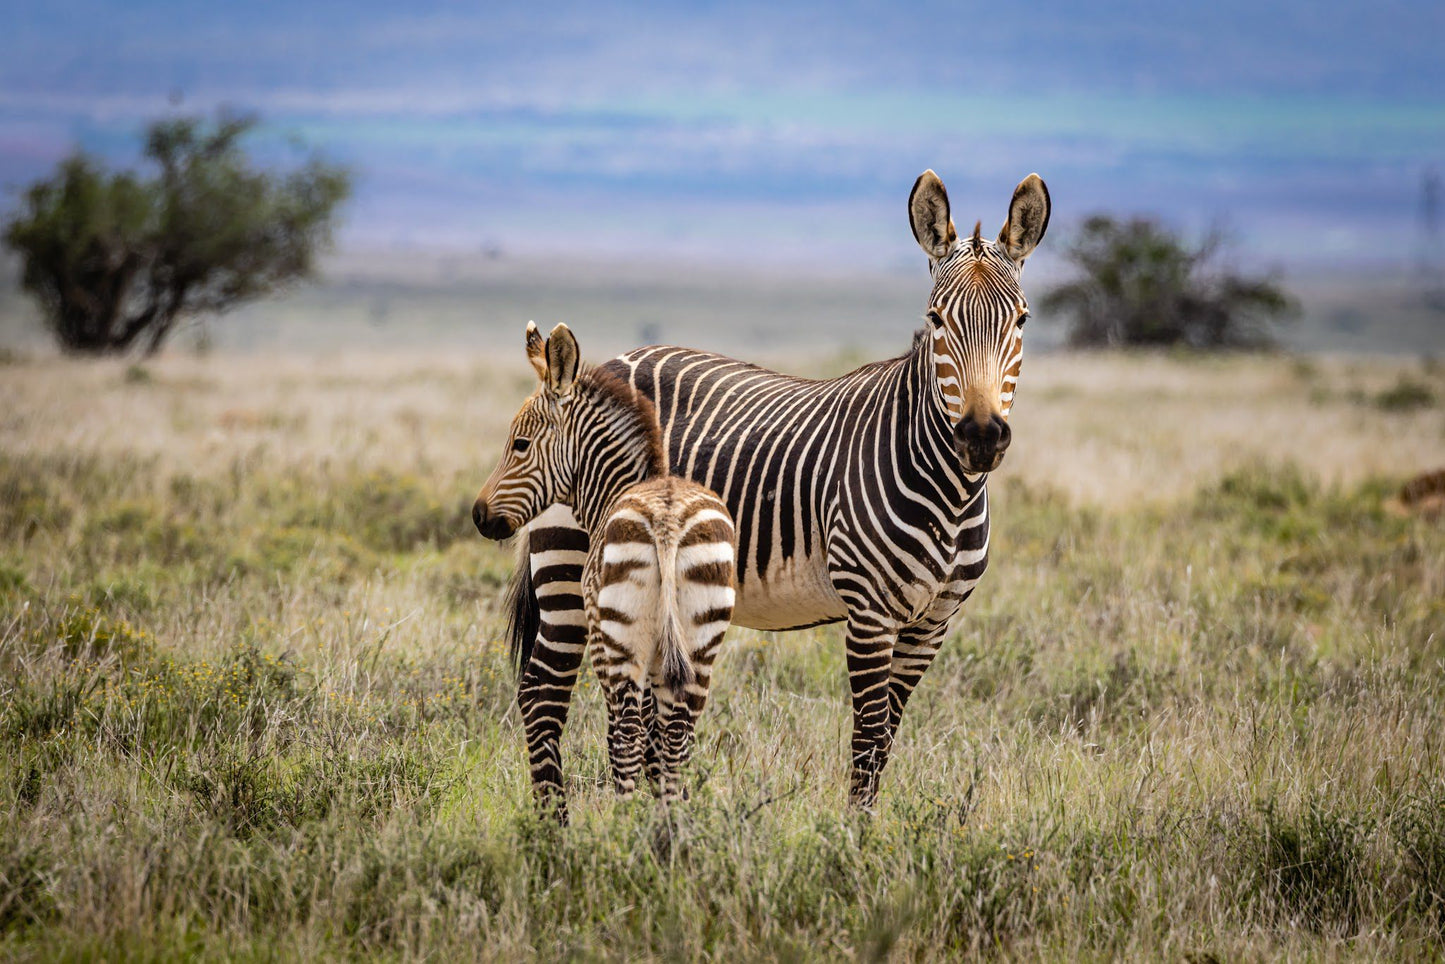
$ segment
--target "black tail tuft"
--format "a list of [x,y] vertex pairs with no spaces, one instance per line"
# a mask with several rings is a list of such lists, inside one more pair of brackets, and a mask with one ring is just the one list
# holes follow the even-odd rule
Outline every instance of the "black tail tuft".
[[528,533],[524,530],[518,538],[518,558],[512,578],[507,588],[506,605],[508,613],[507,635],[509,643],[510,658],[519,680],[531,658],[533,648],[540,626],[540,612],[532,581]]
[[680,692],[696,680],[695,671],[683,647],[681,628],[673,610],[665,614],[661,637],[661,674],[664,685],[676,692]]

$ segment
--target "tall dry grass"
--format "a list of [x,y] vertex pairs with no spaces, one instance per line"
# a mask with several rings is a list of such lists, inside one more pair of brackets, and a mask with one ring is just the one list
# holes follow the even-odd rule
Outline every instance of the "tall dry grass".
[[1440,957],[1445,929],[1445,535],[1439,521],[1393,514],[1389,499],[1408,475],[1445,464],[1442,375],[1416,363],[1051,356],[1028,360],[1010,457],[996,479],[995,562],[908,711],[875,819],[846,812],[847,692],[838,630],[773,635],[733,629],[700,731],[692,800],[668,826],[646,800],[619,806],[607,791],[597,687],[584,677],[565,747],[575,825],[564,833],[533,820],[496,603],[512,559],[471,532],[467,509],[531,376],[525,366],[421,354],[313,359],[169,358],[145,365],[32,361],[0,367],[7,394],[0,432],[0,951],[14,957],[785,958],[932,958],[970,951],[1042,957]]

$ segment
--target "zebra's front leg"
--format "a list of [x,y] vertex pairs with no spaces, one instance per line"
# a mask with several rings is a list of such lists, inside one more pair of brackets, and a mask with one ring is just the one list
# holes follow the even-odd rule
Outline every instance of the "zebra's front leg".
[[567,818],[559,745],[584,652],[587,632],[581,580],[590,542],[566,506],[554,506],[538,517],[528,531],[528,565],[530,569],[530,590],[535,596],[539,621],[537,636],[519,682],[518,703],[522,715],[534,798],[540,811],[553,813],[564,824]]
[[560,743],[585,645],[585,625],[572,624],[571,618],[582,619],[580,610],[572,614],[549,614],[566,621],[555,623],[544,622],[519,686],[518,703],[522,715],[535,803],[541,812],[553,814],[563,823],[568,821],[560,758]]
[[888,695],[889,707],[888,735],[884,763],[896,737],[904,707],[915,688],[937,654],[946,635],[948,625],[946,621],[941,624],[915,625],[900,631],[892,652]]
[[853,717],[853,728],[851,745],[852,768],[849,804],[871,812],[876,802],[880,774],[887,759],[892,735],[890,693],[891,667],[896,631],[890,627],[881,626],[850,617],[847,630],[847,657]]

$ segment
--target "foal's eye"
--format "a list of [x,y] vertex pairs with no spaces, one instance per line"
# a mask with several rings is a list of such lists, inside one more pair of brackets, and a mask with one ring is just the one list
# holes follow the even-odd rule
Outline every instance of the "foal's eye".
[[530,440],[526,438],[515,438],[512,444],[512,450],[518,454],[525,453],[528,449],[530,445]]

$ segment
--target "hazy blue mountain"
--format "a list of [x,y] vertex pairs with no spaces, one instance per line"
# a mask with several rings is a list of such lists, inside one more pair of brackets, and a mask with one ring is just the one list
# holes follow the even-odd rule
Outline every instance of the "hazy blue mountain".
[[0,32],[0,183],[13,189],[43,172],[74,144],[119,160],[134,158],[139,124],[174,107],[193,110],[224,104],[260,111],[268,122],[257,147],[278,161],[294,151],[292,135],[357,165],[363,177],[345,236],[351,244],[498,245],[535,254],[625,253],[750,261],[835,261],[888,266],[915,261],[902,211],[911,180],[925,167],[937,168],[951,189],[959,222],[981,217],[995,230],[1014,182],[1032,169],[1047,177],[1061,226],[1096,208],[1159,212],[1186,227],[1224,221],[1250,250],[1276,261],[1405,261],[1421,234],[1417,212],[1423,171],[1445,163],[1445,3],[994,4],[774,3],[607,6],[566,2],[548,5],[262,2],[228,5],[169,2],[49,3],[9,0]]

